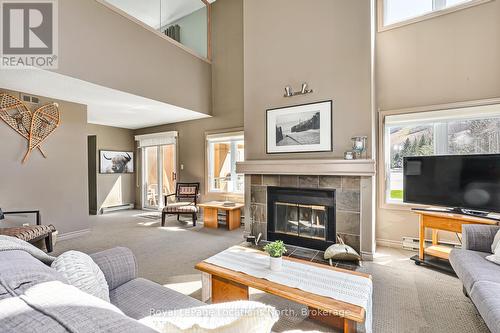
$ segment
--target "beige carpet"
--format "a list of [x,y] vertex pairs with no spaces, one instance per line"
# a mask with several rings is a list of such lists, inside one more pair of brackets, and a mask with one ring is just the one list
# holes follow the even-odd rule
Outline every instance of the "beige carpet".
[[[243,238],[243,230],[228,231],[224,229],[213,230],[178,222],[170,217],[165,228],[159,227],[159,220],[152,214],[139,211],[126,211],[91,218],[92,233],[84,237],[58,242],[55,251],[56,255],[70,249],[91,253],[114,246],[126,246],[132,249],[138,259],[140,276],[150,279],[189,295],[199,298],[201,294],[200,276],[193,267],[198,262],[232,245],[240,243]],[[361,270],[372,274],[374,285],[374,320],[373,324],[375,333],[411,332],[440,333],[485,333],[489,332],[473,305],[462,293],[460,281],[454,277],[415,265],[409,259],[413,252],[387,248],[379,248],[374,262],[365,262]],[[328,328],[306,319],[303,313],[303,307],[279,298],[256,291],[252,291],[252,298],[288,311],[272,329],[277,332],[299,330],[331,332]]]

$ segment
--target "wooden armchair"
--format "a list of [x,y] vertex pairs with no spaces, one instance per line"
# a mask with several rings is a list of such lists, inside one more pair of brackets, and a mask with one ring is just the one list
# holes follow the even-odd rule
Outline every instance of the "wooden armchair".
[[[197,200],[198,200],[200,183],[176,183],[176,192],[172,194],[164,196],[164,200],[165,206],[162,211],[162,221],[161,225],[164,226],[167,215],[177,215],[177,220],[180,221],[180,215],[192,215],[193,225],[194,227],[196,225],[197,215],[199,208],[197,204]],[[175,203],[168,203],[168,198],[174,196],[175,196]]]

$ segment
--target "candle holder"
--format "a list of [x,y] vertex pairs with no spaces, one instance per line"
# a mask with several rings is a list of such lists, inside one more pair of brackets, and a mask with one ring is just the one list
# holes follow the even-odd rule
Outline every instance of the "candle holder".
[[353,143],[353,150],[355,154],[355,158],[358,159],[363,158],[363,153],[365,153],[365,158],[367,158],[367,136],[355,136],[351,138],[351,139]]

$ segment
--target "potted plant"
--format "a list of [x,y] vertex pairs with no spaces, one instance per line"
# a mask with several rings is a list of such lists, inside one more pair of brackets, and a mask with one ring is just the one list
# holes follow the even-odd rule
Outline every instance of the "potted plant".
[[265,245],[264,250],[265,251],[270,255],[270,269],[273,271],[277,271],[281,270],[282,264],[282,255],[287,252],[287,250],[282,240],[278,240],[276,241]]

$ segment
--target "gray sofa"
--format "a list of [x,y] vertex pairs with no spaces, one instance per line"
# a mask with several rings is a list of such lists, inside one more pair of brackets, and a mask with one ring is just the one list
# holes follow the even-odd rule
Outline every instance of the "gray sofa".
[[485,259],[486,256],[491,255],[491,246],[496,233],[500,230],[500,226],[480,225],[463,225],[462,230],[462,249],[452,249],[449,260],[452,266],[463,285],[464,291],[470,298],[475,305],[491,332],[496,333],[500,333],[500,265],[497,265]]
[[[65,305],[58,308],[40,307],[24,304],[21,300],[28,289],[40,283],[55,281],[67,282],[64,277],[26,252],[17,250],[7,251],[0,251],[0,300],[10,299],[19,301],[13,304],[10,314],[0,313],[0,332],[20,332],[24,333],[37,332],[51,333],[68,332],[156,332],[136,321],[151,314],[152,311],[164,311],[204,305],[202,302],[169,289],[151,281],[137,277],[137,263],[135,257],[128,248],[118,247],[90,255],[102,270],[109,285],[111,303],[118,307],[126,316],[90,307],[85,308]],[[18,311],[15,306],[19,307]]]

